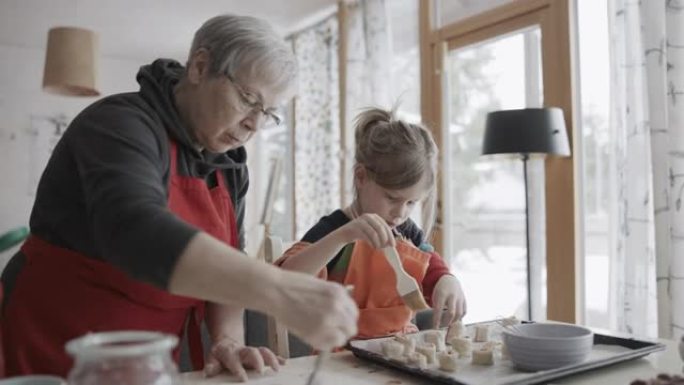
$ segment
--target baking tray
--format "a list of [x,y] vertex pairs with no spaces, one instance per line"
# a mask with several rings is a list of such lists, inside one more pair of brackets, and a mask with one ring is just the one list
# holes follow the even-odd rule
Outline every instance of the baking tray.
[[[661,343],[602,334],[594,331],[594,345],[588,359],[581,363],[544,371],[529,372],[516,369],[511,361],[496,357],[494,365],[490,366],[471,365],[468,359],[460,360],[458,373],[450,373],[434,368],[421,369],[388,359],[381,352],[381,342],[394,337],[386,337],[367,340],[352,341],[348,346],[355,356],[423,378],[428,379],[435,383],[454,385],[509,385],[538,384],[591,370],[642,357],[654,352],[665,350],[665,345]],[[500,328],[492,321],[477,324],[491,324],[491,328],[496,329],[492,334],[492,340],[500,340]],[[468,333],[472,336],[472,327],[476,324],[467,325]]]

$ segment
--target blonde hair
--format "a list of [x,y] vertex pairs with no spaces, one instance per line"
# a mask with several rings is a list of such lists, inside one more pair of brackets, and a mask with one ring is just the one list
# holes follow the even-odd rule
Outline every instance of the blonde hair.
[[435,190],[437,166],[438,149],[429,130],[422,125],[410,123],[396,118],[394,112],[378,108],[370,108],[361,112],[355,119],[355,163],[365,168],[370,179],[382,187],[391,190],[397,190],[410,187],[420,182],[423,176],[427,176],[429,194],[426,200],[427,215],[423,215],[425,235],[429,237],[435,218]]

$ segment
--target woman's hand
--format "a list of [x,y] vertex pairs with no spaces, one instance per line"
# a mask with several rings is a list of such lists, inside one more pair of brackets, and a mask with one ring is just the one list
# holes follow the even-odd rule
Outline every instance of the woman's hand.
[[438,328],[443,324],[442,321],[446,321],[446,326],[456,320],[460,319],[466,314],[467,306],[465,296],[460,283],[457,278],[452,275],[444,275],[439,280],[435,286],[432,294],[433,316],[433,328]]
[[285,363],[284,359],[275,355],[272,351],[265,347],[248,347],[238,343],[227,337],[215,342],[206,361],[204,372],[206,377],[211,377],[220,373],[224,368],[244,382],[248,380],[247,374],[245,369],[253,369],[262,374],[270,366],[274,371],[278,371],[281,365]]
[[390,226],[379,215],[366,213],[352,220],[337,230],[344,238],[344,243],[350,243],[359,240],[364,240],[374,247],[379,249],[389,246],[395,246],[395,239]]
[[351,338],[357,334],[358,307],[348,292],[343,286],[336,283],[326,281],[301,273],[283,271],[283,277],[287,280],[276,287],[278,298],[275,302],[270,313],[290,331],[318,350],[327,350],[344,345]]

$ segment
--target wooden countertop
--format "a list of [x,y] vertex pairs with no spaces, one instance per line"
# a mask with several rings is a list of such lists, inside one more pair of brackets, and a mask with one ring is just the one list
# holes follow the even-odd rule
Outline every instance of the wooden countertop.
[[[679,356],[677,342],[669,340],[659,340],[668,347],[665,351],[651,354],[643,358],[622,363],[554,381],[553,384],[583,385],[598,384],[606,385],[613,384],[629,385],[631,381],[639,378],[644,379],[655,377],[658,373],[682,374],[682,361]],[[324,366],[319,376],[319,384],[333,385],[360,385],[364,384],[385,385],[428,385],[429,381],[412,376],[362,360],[358,359],[348,352],[333,354]],[[309,356],[289,360],[277,374],[270,370],[262,375],[250,372],[250,379],[249,384],[262,385],[305,385],[314,363],[314,357]],[[206,379],[201,372],[183,373],[183,379],[187,385],[229,384],[238,382],[232,377],[227,375]]]

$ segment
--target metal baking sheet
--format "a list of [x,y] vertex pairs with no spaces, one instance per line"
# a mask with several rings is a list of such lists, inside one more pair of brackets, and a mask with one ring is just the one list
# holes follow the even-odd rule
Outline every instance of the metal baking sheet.
[[[459,372],[453,373],[441,371],[436,367],[422,369],[396,361],[390,360],[381,353],[381,342],[392,337],[353,341],[349,345],[350,349],[357,357],[375,362],[379,364],[421,377],[429,379],[435,383],[454,385],[477,385],[481,384],[494,385],[510,385],[537,384],[579,373],[642,357],[654,352],[664,350],[666,345],[660,343],[612,336],[595,332],[593,349],[588,359],[582,363],[545,371],[529,372],[516,369],[511,361],[503,359],[499,355],[495,356],[495,363],[491,366],[470,365],[470,359],[459,359]],[[493,322],[485,322],[493,328],[492,340],[500,340],[500,327]],[[473,325],[467,325],[468,334],[473,335]]]

